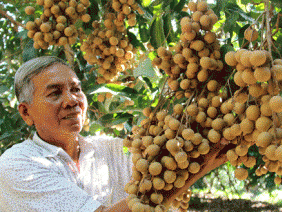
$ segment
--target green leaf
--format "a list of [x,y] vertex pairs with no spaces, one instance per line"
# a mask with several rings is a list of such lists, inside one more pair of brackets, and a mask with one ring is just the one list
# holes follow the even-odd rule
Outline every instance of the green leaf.
[[165,37],[163,27],[163,19],[160,17],[156,17],[152,24],[151,28],[150,29],[151,38],[150,41],[151,45],[156,49],[159,47],[164,45],[165,41]]
[[121,93],[128,96],[134,96],[138,95],[138,93],[135,89],[120,85],[114,84],[107,84],[106,87],[113,91]]
[[173,8],[172,8],[174,11],[179,13],[180,12],[181,12],[186,2],[186,0],[180,0],[178,4]]
[[140,47],[142,47],[140,48],[144,51],[146,51],[146,49],[143,44],[144,43],[142,43],[137,39],[136,35],[135,35],[131,32],[127,31],[127,34],[130,42],[135,48]]
[[174,32],[172,24],[172,19],[171,14],[167,14],[163,16],[163,20],[164,32],[167,42],[167,43],[171,43],[175,41],[176,35],[175,37]]
[[149,37],[150,35],[148,34],[150,34],[148,26],[146,23],[140,23],[139,26],[139,30],[141,41],[144,43],[148,41],[150,37]]
[[33,46],[34,41],[33,40],[29,40],[29,41],[25,46],[23,50],[22,56],[23,54],[23,60],[24,62],[29,61],[29,60],[34,58],[37,57],[36,51],[34,47]]
[[228,32],[230,33],[230,37],[232,37],[233,31],[233,29],[236,25],[236,23],[239,17],[239,14],[238,13],[234,13],[231,15],[226,17],[226,21],[224,26],[223,28],[225,33],[229,33]]
[[151,4],[151,0],[142,0],[142,5],[143,7],[147,7]]
[[99,123],[100,122],[102,126],[106,126],[108,127],[122,123],[126,122],[129,118],[133,118],[133,115],[128,113],[116,113],[114,114],[107,114],[103,116],[99,119]]
[[155,70],[152,65],[152,61],[148,58],[146,59],[142,62],[139,64],[137,68],[133,70],[134,77],[137,78],[138,76],[142,76],[152,78],[156,76],[156,74]]
[[[246,25],[241,28],[240,29],[238,34],[239,42],[239,46],[242,46],[242,44],[244,40],[244,33],[246,29],[251,25],[248,24]],[[245,41],[246,43],[246,40]]]
[[9,90],[9,88],[4,85],[1,85],[0,88],[0,95],[1,95],[5,92]]

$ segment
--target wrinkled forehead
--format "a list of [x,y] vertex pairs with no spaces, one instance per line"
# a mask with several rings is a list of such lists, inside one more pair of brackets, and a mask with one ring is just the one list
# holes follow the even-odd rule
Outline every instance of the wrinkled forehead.
[[76,74],[70,67],[60,63],[56,63],[46,68],[40,73],[32,78],[32,80],[36,90],[38,89],[40,90],[44,89],[45,90],[51,86],[49,85],[53,85],[57,84],[62,86],[73,85],[79,85],[79,87],[81,83]]

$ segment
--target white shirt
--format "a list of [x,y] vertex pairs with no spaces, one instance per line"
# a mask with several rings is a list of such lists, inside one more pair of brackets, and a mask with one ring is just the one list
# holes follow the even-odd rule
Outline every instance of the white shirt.
[[101,205],[108,206],[128,196],[124,191],[125,184],[130,180],[131,172],[131,160],[129,156],[124,154],[122,150],[122,139],[107,137],[87,137],[84,142],[80,143],[81,152],[79,157],[80,167],[80,173],[71,158],[63,149],[50,144],[44,141],[35,133],[32,140],[29,139],[8,149],[0,158],[0,211],[25,211],[74,211],[93,212]]

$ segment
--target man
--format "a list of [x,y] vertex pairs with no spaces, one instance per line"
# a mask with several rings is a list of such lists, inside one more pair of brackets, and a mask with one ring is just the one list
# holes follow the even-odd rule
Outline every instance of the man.
[[15,145],[4,153],[0,158],[0,211],[86,211],[130,211],[125,200],[126,195],[122,187],[130,180],[131,163],[129,158],[122,153],[122,140],[106,137],[92,137],[84,139],[79,135],[84,122],[87,108],[87,99],[81,88],[80,82],[74,71],[63,61],[57,57],[45,56],[28,61],[20,67],[15,76],[15,85],[16,95],[19,101],[18,111],[25,122],[30,126],[35,125],[36,132],[32,139],[28,139],[22,143]]

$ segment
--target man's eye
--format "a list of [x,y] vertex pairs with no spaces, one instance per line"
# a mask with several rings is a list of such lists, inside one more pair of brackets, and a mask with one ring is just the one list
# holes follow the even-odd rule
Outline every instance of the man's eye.
[[62,93],[61,92],[60,90],[57,90],[49,94],[49,96],[58,96]]
[[73,88],[72,91],[76,92],[80,92],[81,90],[81,88],[77,87],[75,88]]

